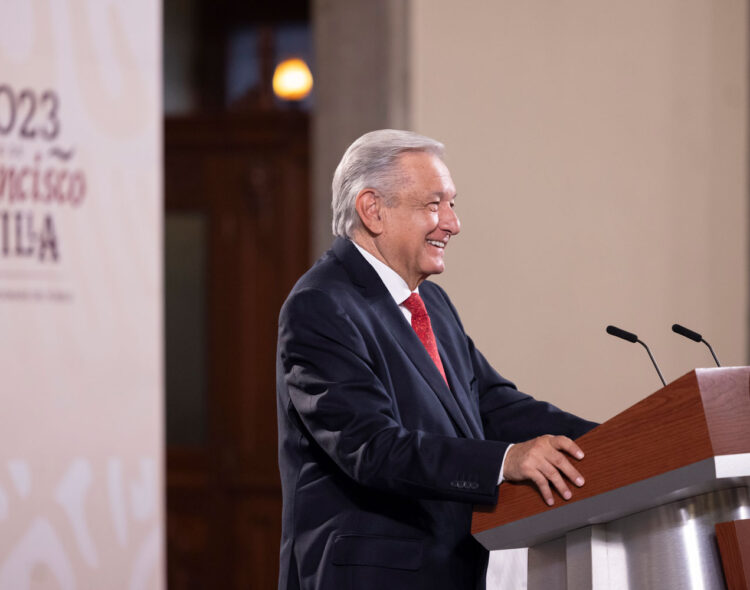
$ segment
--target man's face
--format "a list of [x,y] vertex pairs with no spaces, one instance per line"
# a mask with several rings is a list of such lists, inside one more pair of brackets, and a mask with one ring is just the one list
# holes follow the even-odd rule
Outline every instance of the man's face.
[[403,177],[395,197],[395,205],[381,209],[383,217],[383,232],[378,238],[378,248],[386,263],[403,277],[412,290],[429,276],[444,272],[444,253],[450,237],[460,232],[460,223],[454,209],[456,190],[449,171],[443,161],[435,155],[423,152],[406,152],[400,158],[400,171]]

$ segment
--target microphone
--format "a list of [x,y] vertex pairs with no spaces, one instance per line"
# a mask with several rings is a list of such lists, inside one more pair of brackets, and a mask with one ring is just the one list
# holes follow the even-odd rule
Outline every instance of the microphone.
[[673,324],[672,331],[689,339],[699,343],[703,342],[709,349],[717,366],[717,367],[721,367],[720,363],[713,350],[710,344],[699,334],[685,327],[678,324]]
[[666,383],[658,366],[648,346],[643,342],[634,334],[611,325],[606,328],[607,333],[632,343],[639,343],[645,348],[663,385],[666,386]]

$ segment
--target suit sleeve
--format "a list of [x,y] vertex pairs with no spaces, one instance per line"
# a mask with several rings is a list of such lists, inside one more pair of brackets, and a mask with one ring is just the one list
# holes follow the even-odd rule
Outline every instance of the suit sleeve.
[[285,389],[288,393],[287,410],[290,419],[301,422],[302,436],[308,435],[343,472],[361,485],[396,493],[419,497],[480,503],[494,503],[497,499],[497,478],[507,443],[462,439],[405,429],[398,419],[393,399],[377,375],[367,348],[366,338],[340,305],[324,292],[309,288],[295,293],[282,308],[279,330],[279,361],[282,365]]

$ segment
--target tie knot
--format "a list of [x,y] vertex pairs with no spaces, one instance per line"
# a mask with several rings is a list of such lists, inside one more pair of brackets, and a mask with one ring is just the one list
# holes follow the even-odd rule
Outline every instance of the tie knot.
[[426,309],[423,301],[421,297],[416,293],[412,293],[402,304],[413,316],[420,317],[427,315]]

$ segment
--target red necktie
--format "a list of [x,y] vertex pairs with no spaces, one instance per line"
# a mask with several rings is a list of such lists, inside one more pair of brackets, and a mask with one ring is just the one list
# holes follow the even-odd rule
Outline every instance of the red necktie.
[[444,370],[437,348],[436,342],[429,317],[422,299],[417,293],[412,293],[402,304],[411,314],[411,325],[446,382],[447,384],[447,379]]

